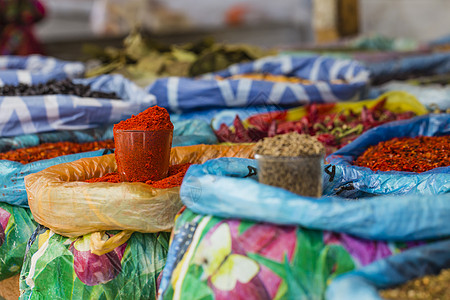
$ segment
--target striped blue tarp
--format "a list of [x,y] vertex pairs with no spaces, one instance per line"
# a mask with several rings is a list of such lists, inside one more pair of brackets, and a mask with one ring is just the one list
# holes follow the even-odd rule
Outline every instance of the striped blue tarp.
[[37,55],[32,55],[28,56],[0,56],[0,86],[7,84],[16,85],[20,83],[29,84],[38,84],[53,79],[59,80],[67,78],[74,78],[82,76],[84,74],[85,68],[84,64],[80,62],[75,62],[63,61],[52,57],[48,57]]
[[402,57],[390,60],[372,63],[368,63],[367,67],[370,71],[372,84],[373,83],[377,85],[393,80],[402,80],[415,77],[447,74],[450,72],[450,53],[437,53],[418,55],[407,57]]
[[[204,75],[200,78],[189,78],[171,77],[159,79],[147,88],[148,92],[156,96],[158,105],[175,112],[188,111],[201,108],[216,107],[248,107],[266,105],[290,106],[311,103],[317,103],[334,102],[348,100],[358,100],[368,84],[369,78],[369,72],[356,61],[348,60],[338,60],[322,56],[298,57],[285,55],[281,56],[263,58],[250,63],[237,64],[217,73]],[[231,80],[217,80],[213,77],[217,75],[224,77],[246,73],[268,73],[278,75],[293,76],[313,81],[313,84],[298,84],[278,82],[259,81],[247,79]],[[344,80],[342,84],[332,83],[332,80]]]
[[48,95],[15,97],[11,96],[0,97],[0,137],[61,130],[80,130],[98,127],[105,124],[111,124],[130,117],[157,103],[154,96],[148,93],[120,75],[103,75],[95,78],[85,79],[74,79],[76,83],[91,85],[91,89],[104,92],[115,92],[122,100],[117,100],[90,98],[83,98],[71,95]]

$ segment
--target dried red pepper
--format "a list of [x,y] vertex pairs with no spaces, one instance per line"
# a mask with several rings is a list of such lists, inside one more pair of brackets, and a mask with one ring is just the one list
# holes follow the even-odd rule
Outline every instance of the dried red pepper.
[[173,130],[173,125],[170,120],[170,116],[166,109],[158,106],[153,106],[142,112],[137,115],[134,115],[130,118],[122,121],[114,125],[114,130],[149,130],[153,131],[158,130]]
[[374,171],[398,171],[415,172],[419,173],[431,170],[435,168],[450,166],[450,136],[431,137],[422,136],[413,138],[395,138],[388,141],[381,142],[374,146],[369,147],[362,155],[357,158],[354,164],[358,166],[369,168]]
[[[146,184],[148,184],[155,188],[163,189],[175,187],[180,186],[185,175],[188,169],[191,164],[186,162],[185,164],[173,165],[170,166],[169,169],[168,177],[158,181],[147,181]],[[104,182],[117,183],[121,182],[119,175],[116,171],[112,173],[108,173],[103,176],[99,178],[92,178],[85,181],[90,183],[99,182]]]
[[277,112],[271,112],[253,116],[248,119],[249,126],[246,130],[241,121],[237,115],[234,121],[234,132],[230,130],[226,124],[221,124],[220,128],[215,132],[220,142],[232,142],[236,143],[251,142],[255,142],[267,136],[272,137],[281,134],[292,132],[296,132],[316,136],[323,143],[327,150],[327,155],[351,142],[366,130],[391,121],[407,119],[416,116],[414,112],[395,113],[384,108],[387,100],[384,98],[376,103],[372,108],[368,109],[365,106],[359,114],[350,109],[337,113],[330,113],[336,104],[313,104],[305,107],[306,115],[297,121],[286,121],[287,111]]
[[0,160],[7,160],[16,161],[25,164],[41,160],[54,158],[60,156],[102,149],[109,148],[114,148],[114,140],[107,140],[105,141],[100,141],[83,143],[67,142],[46,143],[36,146],[13,150],[6,152],[0,154]]

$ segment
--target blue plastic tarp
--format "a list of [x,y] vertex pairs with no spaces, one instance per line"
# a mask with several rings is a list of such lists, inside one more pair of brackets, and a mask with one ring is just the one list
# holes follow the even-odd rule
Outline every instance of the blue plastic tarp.
[[93,151],[74,154],[62,156],[50,159],[33,162],[25,165],[17,162],[6,160],[0,160],[0,202],[5,202],[12,205],[28,207],[28,203],[24,180],[24,176],[41,171],[51,166],[64,163],[72,162],[79,159],[87,157],[95,157],[111,153],[104,150],[96,150],[98,151]]
[[376,127],[364,133],[351,143],[326,158],[329,164],[324,175],[324,192],[329,195],[339,193],[343,196],[356,198],[367,195],[396,194],[394,195],[411,194],[436,195],[450,192],[450,167],[443,167],[420,173],[391,171],[387,172],[373,171],[368,168],[352,165],[353,161],[370,146],[375,145],[382,141],[386,141],[396,137],[439,136],[450,134],[450,114],[430,114],[403,121],[393,122]]
[[35,84],[47,82],[52,79],[59,80],[67,78],[73,78],[80,77],[84,74],[85,68],[84,64],[80,62],[72,62],[60,60],[52,57],[48,57],[37,55],[32,55],[28,56],[0,56],[0,86],[7,84],[12,85],[16,85],[20,83],[29,84]]
[[155,96],[147,93],[130,81],[119,75],[103,75],[95,78],[83,79],[77,79],[73,82],[90,85],[93,90],[105,92],[115,92],[122,100],[101,99],[93,98],[84,98],[71,95],[49,95],[14,97],[8,96],[0,97],[0,137],[13,136],[25,134],[45,132],[60,130],[79,130],[98,127],[107,124],[111,124],[130,117],[156,104]]
[[370,72],[372,82],[376,84],[384,83],[396,79],[403,79],[415,76],[424,76],[450,73],[450,53],[434,53],[432,54],[427,54],[407,57],[372,63],[368,63],[367,67]]
[[[319,56],[297,57],[284,55],[275,57],[266,57],[253,62],[233,65],[222,71],[197,78],[188,78],[172,77],[159,79],[145,89],[150,93],[156,96],[158,105],[164,107],[173,112],[191,111],[202,108],[227,107],[245,107],[269,105],[289,106],[314,103],[334,102],[348,100],[358,100],[367,86],[369,74],[365,67],[354,61],[348,60],[337,60],[332,58]],[[298,84],[252,80],[248,79],[216,80],[215,76],[227,77],[232,75],[246,73],[268,73],[276,75],[295,76],[315,82],[308,84]],[[337,79],[345,82],[337,84],[330,81]]]
[[257,182],[257,161],[249,159],[229,158],[220,158],[206,162],[202,165],[194,165],[190,167],[183,181],[180,193],[182,201],[188,208],[197,213],[207,215],[212,215],[225,218],[235,218],[289,225],[299,225],[312,229],[318,229],[346,233],[366,239],[404,241],[450,237],[450,228],[448,224],[450,213],[450,194],[427,196],[416,194],[400,196],[379,196],[356,201],[333,196],[324,196],[320,198],[312,198],[299,196],[282,189],[262,184]]
[[[378,196],[356,200],[324,195],[319,198],[302,197],[282,189],[262,184],[257,182],[258,165],[256,160],[233,158],[219,158],[200,165],[194,165],[190,167],[184,179],[181,189],[181,197],[184,204],[193,212],[203,215],[212,215],[229,219],[241,219],[286,225],[298,225],[310,229],[316,229],[348,234],[353,236],[370,240],[405,242],[410,241],[423,245],[415,247],[363,266],[340,276],[333,280],[327,290],[326,299],[331,300],[350,299],[373,300],[381,300],[377,290],[401,284],[413,278],[435,273],[450,266],[450,228],[447,223],[450,216],[450,194],[432,195],[425,196],[419,194],[383,196]],[[431,126],[421,128],[426,132]]]

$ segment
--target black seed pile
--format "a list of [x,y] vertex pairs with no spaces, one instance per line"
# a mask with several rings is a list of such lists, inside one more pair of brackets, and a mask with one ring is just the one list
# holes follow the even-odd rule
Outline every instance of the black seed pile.
[[68,79],[59,81],[53,80],[44,83],[33,85],[29,85],[21,83],[18,85],[8,85],[0,86],[0,96],[23,96],[46,95],[54,95],[58,94],[79,96],[79,97],[102,98],[109,99],[120,100],[116,93],[112,92],[111,93],[96,91],[91,90],[90,85],[77,84]]

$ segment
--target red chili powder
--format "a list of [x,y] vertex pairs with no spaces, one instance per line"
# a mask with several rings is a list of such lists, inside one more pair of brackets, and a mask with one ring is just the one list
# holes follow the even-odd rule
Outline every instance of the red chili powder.
[[118,171],[121,176],[122,181],[137,182],[145,182],[149,180],[159,180],[166,177],[169,166],[170,150],[172,141],[173,125],[170,120],[170,117],[166,109],[157,106],[153,106],[135,116],[114,125],[115,155]]
[[97,178],[92,178],[85,181],[86,182],[93,183],[98,182],[102,182],[119,183],[120,181],[119,174],[116,172],[112,172],[114,173],[108,173],[101,177]]
[[412,138],[395,138],[387,141],[381,142],[376,145],[370,147],[355,161],[355,165],[363,167],[367,167],[374,171],[404,171],[421,173],[436,168],[450,166],[450,136],[431,137],[423,136]]
[[133,115],[131,118],[122,121],[114,125],[114,130],[149,130],[153,131],[158,130],[173,130],[173,125],[170,120],[170,116],[166,109],[158,106],[153,106],[142,112],[137,115]]
[[[170,188],[180,186],[185,175],[188,169],[191,164],[189,163],[184,163],[186,164],[172,165],[169,168],[169,172],[168,177],[158,181],[147,181],[146,184],[150,185],[155,188],[162,189]],[[117,172],[108,173],[103,176],[99,178],[92,178],[85,181],[90,183],[99,182],[104,182],[117,183],[121,182],[119,176]]]
[[155,188],[161,188],[159,189],[169,188],[173,187],[180,186],[186,173],[188,169],[191,164],[189,163],[184,163],[186,164],[174,165],[169,167],[169,172],[168,177],[158,181],[152,181],[150,180],[145,183],[148,184],[154,187]]
[[106,140],[104,141],[99,141],[83,143],[67,142],[46,143],[35,146],[8,151],[9,152],[0,153],[0,160],[7,160],[16,161],[25,164],[41,160],[54,158],[60,156],[102,149],[109,148],[114,148],[114,140]]

